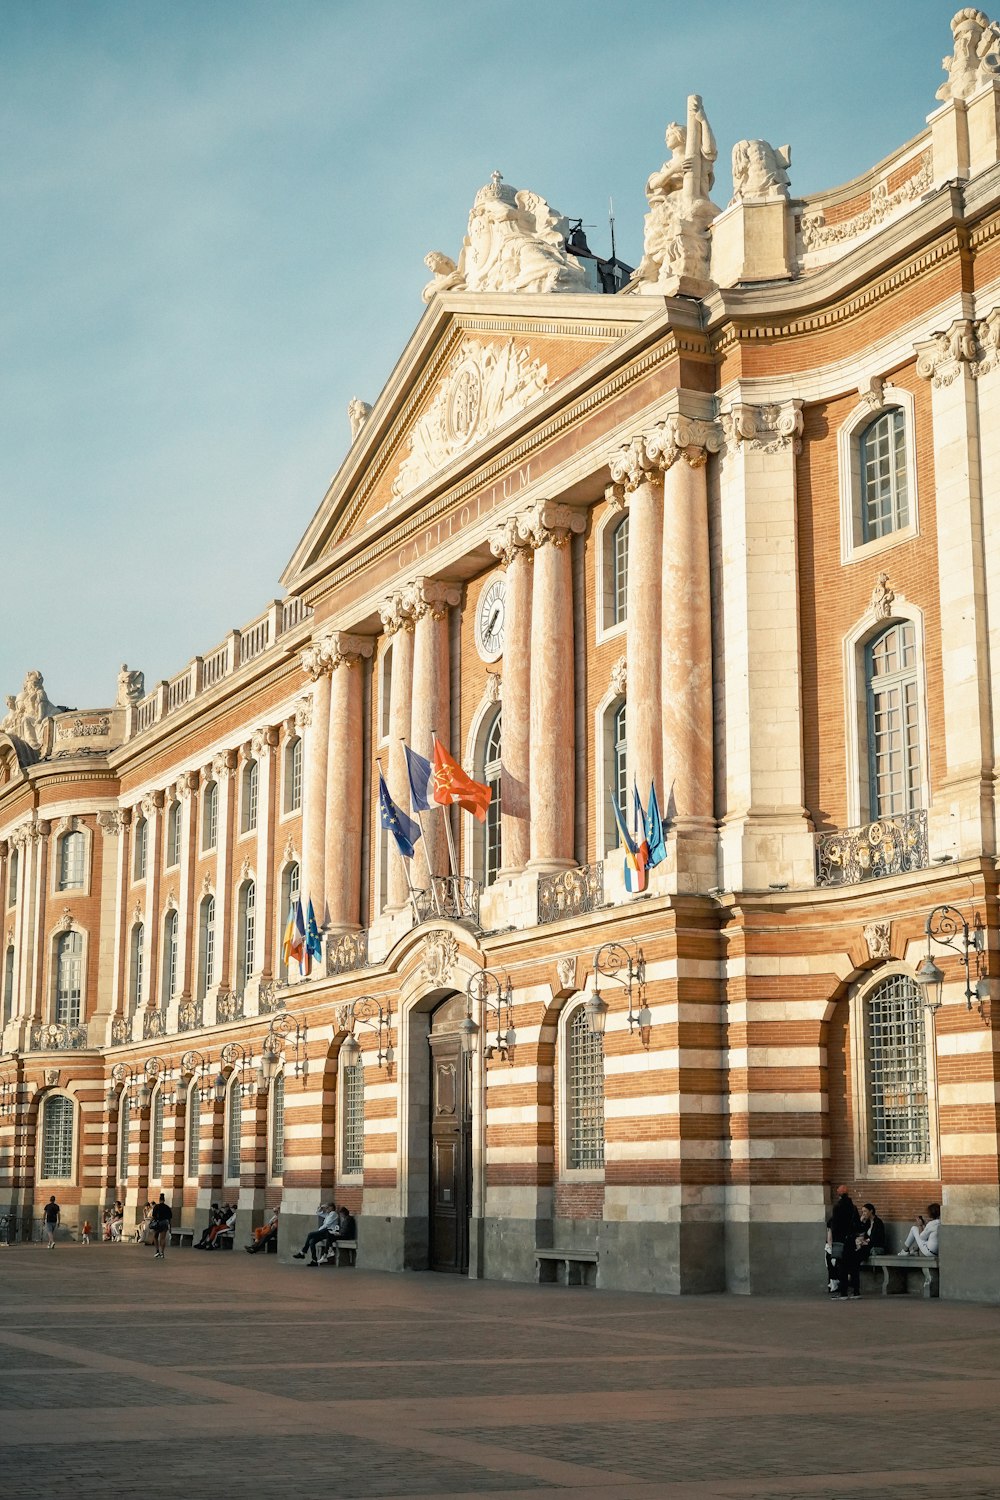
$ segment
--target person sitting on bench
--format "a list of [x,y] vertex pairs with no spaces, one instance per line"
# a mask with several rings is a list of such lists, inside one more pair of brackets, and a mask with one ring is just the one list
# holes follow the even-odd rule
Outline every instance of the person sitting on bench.
[[253,1241],[245,1246],[247,1253],[255,1254],[262,1251],[266,1252],[269,1243],[277,1240],[279,1213],[279,1208],[275,1207],[265,1224],[253,1230]]
[[339,1224],[339,1215],[336,1206],[332,1203],[327,1206],[327,1210],[319,1227],[307,1234],[305,1242],[300,1252],[295,1252],[293,1258],[305,1260],[308,1253],[310,1257],[309,1264],[313,1266],[318,1265],[316,1246],[320,1243],[327,1245],[335,1235]]
[[938,1253],[940,1221],[940,1204],[929,1204],[926,1211],[927,1219],[922,1215],[918,1215],[899,1253],[903,1255],[920,1255],[930,1257],[936,1257]]
[[336,1262],[334,1250],[335,1242],[343,1240],[356,1240],[356,1222],[346,1206],[342,1205],[337,1211],[337,1225],[330,1237],[324,1250],[319,1257],[321,1263],[329,1262],[331,1255]]

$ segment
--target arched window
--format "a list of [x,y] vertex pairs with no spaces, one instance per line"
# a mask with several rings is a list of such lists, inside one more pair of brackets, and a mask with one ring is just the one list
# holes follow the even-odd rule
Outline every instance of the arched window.
[[192,1179],[197,1179],[199,1175],[200,1163],[201,1097],[197,1080],[192,1083],[189,1092],[187,1114],[187,1176]]
[[72,1099],[64,1095],[52,1095],[43,1102],[41,1177],[46,1180],[73,1180],[73,1144],[75,1107]]
[[14,1007],[14,975],[15,953],[14,945],[10,944],[5,951],[3,986],[3,1024],[5,1025],[12,1019]]
[[84,833],[77,830],[65,834],[59,841],[58,882],[60,891],[83,888],[85,883],[84,877],[85,865],[86,839]]
[[284,1166],[284,1073],[279,1073],[274,1079],[271,1088],[270,1151],[270,1174],[272,1178],[281,1177]]
[[130,1005],[133,1012],[140,1007],[143,996],[144,942],[144,924],[140,922],[134,925],[131,932],[130,951],[129,989]]
[[237,969],[237,991],[242,994],[254,969],[255,939],[255,882],[249,881],[241,888],[239,900]]
[[161,1005],[166,1008],[175,993],[178,975],[178,943],[179,915],[176,910],[171,910],[165,915],[163,933],[163,946],[161,980]]
[[294,737],[286,746],[284,756],[284,812],[289,813],[301,810],[302,800],[303,743],[300,737]]
[[360,1175],[364,1169],[364,1139],[365,1105],[364,1065],[359,1057],[353,1064],[344,1066],[342,1070],[343,1123],[341,1148],[342,1158],[341,1169],[343,1175]]
[[598,829],[603,829],[603,856],[620,846],[620,834],[612,805],[612,799],[621,812],[627,827],[628,809],[627,748],[626,727],[626,699],[620,696],[613,699],[602,711],[600,722],[601,739],[600,798]]
[[166,823],[165,852],[165,866],[169,868],[179,865],[181,856],[181,831],[182,827],[181,804],[175,800],[170,806],[167,814]]
[[7,900],[8,908],[16,907],[18,896],[19,860],[19,850],[15,847],[11,852],[8,865]]
[[72,1027],[81,1023],[82,965],[83,942],[81,934],[75,931],[61,934],[56,943],[56,986],[54,1019],[56,1023]]
[[163,1168],[164,1118],[164,1101],[162,1089],[157,1088],[152,1102],[151,1113],[150,1179],[157,1181],[161,1180]]
[[242,1116],[242,1093],[238,1078],[234,1075],[230,1083],[227,1100],[226,1147],[226,1180],[239,1181],[241,1170]]
[[278,943],[279,955],[279,978],[283,983],[288,977],[288,966],[284,954],[284,935],[290,915],[300,897],[300,867],[298,863],[292,863],[283,870],[281,880],[281,898],[278,911],[279,921]]
[[259,772],[257,760],[249,760],[244,768],[241,783],[241,833],[253,832],[257,827],[258,809],[258,792]]
[[146,818],[141,816],[135,826],[134,839],[133,876],[135,881],[140,881],[146,878],[148,842],[148,824]]
[[610,590],[610,608],[607,619],[607,625],[616,625],[626,622],[627,614],[628,553],[629,519],[627,513],[614,529],[609,540]]
[[206,786],[204,792],[202,818],[202,850],[208,850],[216,848],[218,830],[218,812],[219,790],[217,782],[211,781]]
[[891,626],[868,644],[865,651],[867,695],[869,807],[871,819],[909,812],[921,805],[921,754],[919,718],[918,666],[914,625],[907,620]]
[[483,879],[487,886],[495,882],[502,864],[501,811],[501,775],[502,715],[498,710],[487,736],[484,754],[483,779],[492,792],[485,825]]
[[126,1088],[120,1096],[119,1110],[118,1163],[118,1180],[120,1184],[126,1184],[129,1178],[130,1137],[131,1117],[131,1096]]
[[898,408],[889,408],[862,430],[858,438],[861,485],[861,541],[866,543],[907,527],[909,515],[904,412]]
[[215,937],[216,903],[214,895],[208,894],[201,900],[199,911],[199,975],[198,998],[203,999],[215,981]]
[[926,1023],[922,991],[907,975],[896,973],[883,980],[863,997],[864,1050],[868,1115],[868,1161],[874,1165],[929,1163],[931,1154]]
[[566,1029],[566,1114],[567,1166],[571,1169],[598,1169],[604,1166],[604,1073],[603,1038],[591,1031],[585,1008],[581,1004],[570,1017]]

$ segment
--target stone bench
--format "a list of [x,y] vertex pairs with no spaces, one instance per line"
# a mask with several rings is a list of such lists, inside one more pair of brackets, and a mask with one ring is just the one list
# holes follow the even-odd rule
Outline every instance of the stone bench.
[[921,1271],[923,1278],[922,1295],[926,1298],[939,1296],[939,1257],[886,1254],[872,1256],[862,1265],[862,1269],[880,1270],[882,1274],[882,1295],[907,1293],[908,1272]]
[[539,1284],[586,1285],[596,1285],[596,1269],[599,1258],[598,1251],[576,1250],[535,1249],[536,1280]]
[[[357,1248],[358,1244],[357,1239],[345,1239],[331,1240],[327,1249],[323,1263],[337,1265],[346,1264],[352,1266],[356,1264]],[[350,1257],[345,1261],[344,1256]]]
[[182,1247],[186,1240],[189,1244],[193,1244],[195,1230],[191,1229],[177,1228],[171,1228],[169,1237],[171,1246],[178,1246]]

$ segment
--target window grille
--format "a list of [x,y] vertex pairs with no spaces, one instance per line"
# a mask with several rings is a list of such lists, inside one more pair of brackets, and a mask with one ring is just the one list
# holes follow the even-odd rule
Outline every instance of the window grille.
[[251,881],[243,888],[240,898],[240,939],[237,980],[239,993],[243,993],[254,966],[255,936],[255,884]]
[[73,1175],[73,1149],[74,1105],[71,1099],[63,1095],[56,1095],[45,1100],[43,1112],[42,1143],[42,1178],[48,1180],[71,1180]]
[[175,992],[177,975],[179,915],[177,911],[172,911],[167,914],[164,924],[164,942],[162,976],[162,989],[161,998],[163,1006],[168,1005]]
[[911,979],[897,973],[879,984],[865,999],[865,1040],[869,1109],[869,1160],[874,1164],[926,1163],[930,1161],[930,1138],[925,1015],[921,991]]
[[3,1022],[5,1026],[13,1017],[15,948],[11,945],[6,948],[4,967],[3,1014]]
[[134,869],[134,880],[139,881],[146,877],[148,841],[148,824],[146,818],[140,818],[135,830]]
[[181,854],[181,807],[179,802],[173,802],[170,807],[167,820],[166,859],[166,867],[179,866]]
[[197,1081],[191,1087],[189,1095],[187,1129],[187,1174],[189,1178],[197,1179],[199,1175],[200,1161],[201,1099]]
[[487,808],[484,850],[484,880],[487,885],[494,883],[500,870],[502,859],[502,835],[501,802],[502,783],[501,770],[502,734],[501,713],[497,712],[486,741],[483,779],[492,792],[491,801]]
[[615,625],[625,622],[627,617],[628,549],[629,519],[627,514],[615,528],[612,539],[612,597],[611,624]]
[[274,1079],[271,1089],[271,1177],[282,1176],[284,1165],[284,1073],[279,1073]]
[[162,1177],[163,1163],[164,1121],[164,1103],[162,1091],[157,1088],[152,1107],[150,1178],[158,1181]]
[[144,924],[138,923],[132,929],[130,977],[130,992],[131,1006],[133,1011],[139,1007],[142,999],[144,959]]
[[867,647],[870,805],[872,819],[913,811],[920,806],[921,752],[919,734],[919,711],[915,630],[911,622],[903,622],[890,627]]
[[7,902],[8,908],[16,907],[18,896],[19,856],[19,850],[15,849],[11,852],[8,868],[8,881]]
[[131,1098],[127,1089],[121,1093],[119,1108],[119,1144],[118,1177],[119,1183],[126,1184],[129,1178],[130,1137],[131,1113]]
[[862,540],[867,543],[908,525],[908,495],[905,450],[905,421],[902,409],[895,408],[882,414],[861,433],[859,441],[862,488]]
[[78,830],[65,835],[60,842],[59,851],[59,890],[82,889],[84,885],[85,855],[85,835]]
[[242,832],[246,833],[255,830],[257,826],[258,810],[258,791],[259,779],[258,762],[250,761],[244,769],[243,781]]
[[226,1170],[227,1179],[239,1180],[241,1171],[242,1101],[242,1094],[238,1079],[235,1075],[229,1086],[228,1103]]
[[218,805],[219,793],[218,784],[213,781],[205,787],[202,826],[202,847],[206,850],[216,848],[218,829]]
[[353,1064],[344,1068],[343,1099],[343,1117],[342,1170],[345,1175],[362,1174],[364,1165],[364,1066],[360,1059]]
[[55,1023],[72,1027],[80,1024],[81,1013],[82,959],[82,936],[77,932],[64,933],[58,940],[57,945]]
[[585,1009],[581,1005],[570,1019],[567,1034],[567,1110],[568,1166],[574,1169],[601,1168],[604,1164],[604,1076],[603,1039],[591,1032]]
[[301,738],[295,738],[288,747],[285,760],[286,777],[285,810],[291,812],[299,810],[302,804],[303,744]]

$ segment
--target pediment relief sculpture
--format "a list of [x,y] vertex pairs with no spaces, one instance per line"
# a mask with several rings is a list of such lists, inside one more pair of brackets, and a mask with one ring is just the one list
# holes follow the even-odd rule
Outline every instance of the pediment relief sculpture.
[[505,184],[499,171],[493,173],[490,182],[477,193],[468,221],[468,228],[457,263],[440,251],[432,251],[424,260],[435,276],[421,294],[428,304],[439,292],[449,290],[525,293],[588,292],[587,278],[582,266],[566,249],[569,222],[536,193]]
[[486,437],[546,391],[548,376],[547,367],[511,339],[502,344],[485,344],[477,340],[467,341],[454,355],[429,407],[415,424],[408,438],[409,450],[392,485],[393,494],[400,497],[414,489],[474,443]]

